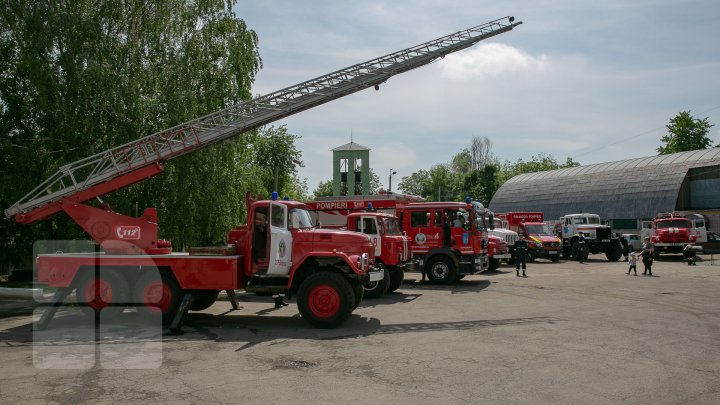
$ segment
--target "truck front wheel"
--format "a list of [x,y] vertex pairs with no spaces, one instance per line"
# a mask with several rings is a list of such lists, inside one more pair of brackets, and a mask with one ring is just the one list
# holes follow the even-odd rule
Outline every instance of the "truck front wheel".
[[144,272],[136,283],[134,291],[135,301],[143,305],[137,308],[139,312],[143,312],[152,317],[160,314],[164,325],[171,323],[181,303],[183,291],[171,272],[152,270]]
[[349,282],[341,275],[323,270],[306,278],[299,287],[297,297],[297,304],[301,315],[311,326],[319,328],[334,328],[345,322],[352,312],[355,301],[355,295]]
[[389,272],[387,268],[383,263],[377,262],[376,266],[383,271],[383,279],[378,281],[371,282],[366,286],[364,287],[365,291],[364,294],[369,298],[378,298],[384,295],[387,291],[389,286],[390,280],[390,276]]
[[614,262],[619,260],[622,256],[622,247],[619,242],[611,246],[609,250],[605,254],[608,261],[610,261]]
[[433,259],[428,263],[428,268],[427,273],[429,280],[436,283],[447,284],[453,283],[456,280],[457,272],[454,265],[450,259],[441,256]]
[[500,265],[500,259],[490,259],[489,268],[490,271],[493,271],[498,269]]
[[404,280],[404,271],[400,269],[396,268],[394,271],[390,272],[390,282],[388,288],[387,293],[391,293],[397,290],[402,284]]

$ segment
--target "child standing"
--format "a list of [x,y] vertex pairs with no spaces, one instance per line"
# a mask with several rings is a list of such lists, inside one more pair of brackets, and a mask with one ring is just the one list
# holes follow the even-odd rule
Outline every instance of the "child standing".
[[629,275],[631,271],[634,271],[634,275],[637,276],[636,263],[637,265],[637,253],[633,252],[629,254],[628,263],[629,263],[629,267],[627,273]]

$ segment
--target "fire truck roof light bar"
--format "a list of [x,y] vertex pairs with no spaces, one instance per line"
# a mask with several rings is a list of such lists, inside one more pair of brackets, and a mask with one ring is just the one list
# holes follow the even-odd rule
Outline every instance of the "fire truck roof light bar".
[[[409,48],[345,68],[224,109],[63,166],[45,181],[6,210],[5,215],[9,218],[38,209],[68,197],[74,196],[97,185],[121,177],[148,165],[161,162],[222,141],[242,133],[355,92],[380,85],[393,76],[426,65],[446,55],[469,47],[480,41],[511,30],[522,22],[508,16]],[[96,197],[84,192],[89,199]]]

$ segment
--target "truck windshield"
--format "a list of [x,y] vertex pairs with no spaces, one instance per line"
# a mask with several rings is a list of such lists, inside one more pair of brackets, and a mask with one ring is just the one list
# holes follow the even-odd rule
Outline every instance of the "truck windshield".
[[313,227],[310,215],[307,210],[298,208],[294,208],[289,211],[288,216],[288,229],[294,229],[309,228]]
[[600,220],[599,217],[591,216],[589,217],[578,217],[574,218],[574,223],[577,224],[600,224]]
[[677,219],[679,220],[663,221],[659,222],[656,224],[656,228],[658,229],[677,228],[691,228],[689,220],[685,220]]
[[549,225],[545,224],[536,224],[532,225],[525,225],[525,227],[528,233],[532,235],[552,235]]
[[400,227],[398,218],[387,218],[382,221],[384,231],[386,235],[401,235],[402,233]]

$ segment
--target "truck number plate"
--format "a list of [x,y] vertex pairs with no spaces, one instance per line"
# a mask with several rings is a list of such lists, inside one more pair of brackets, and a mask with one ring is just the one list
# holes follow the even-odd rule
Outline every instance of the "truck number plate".
[[369,272],[370,281],[373,282],[382,280],[384,276],[382,271],[373,271],[373,272]]
[[556,251],[549,251],[548,253],[552,255],[555,254],[559,253]]

